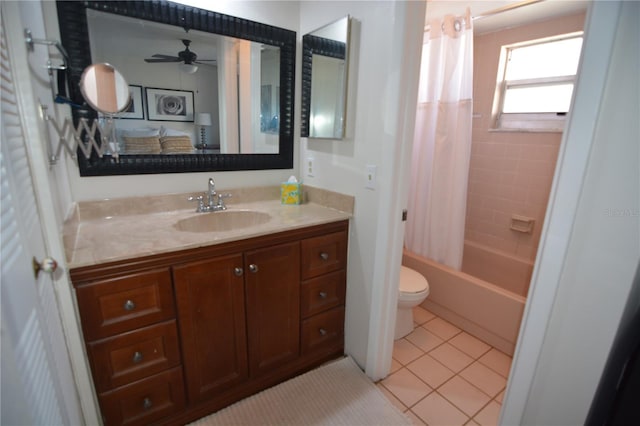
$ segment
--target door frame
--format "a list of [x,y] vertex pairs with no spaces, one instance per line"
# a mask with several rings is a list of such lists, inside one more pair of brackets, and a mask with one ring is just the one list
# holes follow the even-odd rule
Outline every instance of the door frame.
[[617,35],[618,23],[622,6],[620,1],[612,2],[591,2],[586,15],[583,47],[580,66],[569,116],[566,123],[553,182],[530,287],[505,394],[499,424],[521,424],[527,404],[531,402],[530,398],[549,328],[556,297],[560,290],[569,252],[581,195],[585,189],[585,179],[591,151],[596,137],[596,128],[608,78],[612,52]]
[[[620,6],[619,2],[591,2],[585,22],[585,41],[583,47],[582,62],[570,115],[567,120],[546,213],[546,218],[536,259],[529,296],[525,308],[499,424],[520,424],[533,382],[556,293],[559,287],[570,235],[574,224],[579,197],[584,184],[585,172],[594,137],[596,121],[605,86],[611,51],[615,37]],[[394,325],[397,299],[397,289],[391,280],[386,279],[384,287],[374,291],[372,305],[366,373],[376,381],[388,375],[393,343],[389,328]],[[387,277],[394,276],[402,250],[400,245],[399,251],[390,256],[385,269]],[[409,181],[409,175],[398,177],[393,183],[395,193],[402,194]],[[390,200],[393,205],[392,211],[399,211],[406,206],[406,196]],[[406,156],[413,142],[409,136],[399,140],[399,147]],[[395,232],[389,240],[396,248],[398,240],[403,238]],[[404,69],[405,74],[411,70]]]

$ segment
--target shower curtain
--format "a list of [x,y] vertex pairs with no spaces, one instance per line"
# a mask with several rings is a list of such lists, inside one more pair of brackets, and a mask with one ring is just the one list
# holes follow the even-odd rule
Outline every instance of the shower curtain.
[[470,12],[467,8],[466,17],[447,16],[441,20],[435,20],[430,23],[430,30],[425,33],[421,70],[409,194],[409,215],[406,227],[405,242],[406,249],[459,270],[462,264],[468,175],[471,146],[472,110],[473,36]]

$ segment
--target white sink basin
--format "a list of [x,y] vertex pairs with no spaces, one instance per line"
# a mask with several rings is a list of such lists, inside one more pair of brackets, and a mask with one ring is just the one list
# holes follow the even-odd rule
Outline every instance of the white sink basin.
[[272,217],[268,214],[263,212],[248,210],[227,210],[216,212],[204,213],[185,219],[180,220],[173,225],[178,231],[193,232],[216,232],[229,231],[261,225],[267,223]]

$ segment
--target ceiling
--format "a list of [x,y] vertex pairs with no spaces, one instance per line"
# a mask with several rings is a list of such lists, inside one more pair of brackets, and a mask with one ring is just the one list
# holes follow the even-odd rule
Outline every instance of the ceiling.
[[470,7],[471,13],[474,18],[474,33],[480,34],[517,26],[561,16],[586,11],[588,4],[588,0],[504,0],[500,1],[470,0],[466,1],[456,0],[427,0],[426,22],[427,26],[431,20],[448,14],[461,15],[465,13],[466,7]]

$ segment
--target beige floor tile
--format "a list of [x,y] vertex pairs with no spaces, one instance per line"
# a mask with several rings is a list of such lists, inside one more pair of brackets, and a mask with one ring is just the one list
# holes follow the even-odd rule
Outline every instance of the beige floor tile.
[[490,400],[488,396],[458,376],[455,376],[439,388],[438,392],[459,409],[469,416],[472,417],[482,409]]
[[455,375],[455,373],[427,354],[426,354],[407,365],[408,369],[434,389],[441,385]]
[[494,348],[491,349],[491,350],[478,359],[480,362],[498,373],[505,377],[508,377],[511,365],[512,358],[500,351]]
[[432,320],[424,324],[423,327],[435,334],[442,339],[447,340],[458,334],[461,330],[452,324],[444,320],[439,317],[437,317]]
[[495,399],[496,401],[501,404],[503,403],[503,400],[506,389],[502,391],[495,397]]
[[444,342],[444,340],[422,327],[416,327],[413,332],[406,336],[405,338],[413,344],[421,349],[425,352],[430,351],[438,346]]
[[404,413],[411,421],[412,425],[417,426],[426,426],[426,423],[420,419],[417,415],[410,410],[409,410]]
[[395,341],[394,340],[393,358],[395,359],[403,365],[405,365],[416,359],[425,353],[406,339],[400,339]]
[[491,346],[487,344],[473,336],[463,331],[449,340],[449,343],[467,354],[473,358],[476,359],[491,349]]
[[396,360],[397,359],[392,358],[390,371],[389,374],[391,374],[397,371],[401,368],[402,368],[402,364]]
[[500,404],[496,403],[495,401],[491,401],[488,405],[481,410],[474,418],[475,421],[482,426],[496,426],[498,423],[499,416],[501,408]]
[[471,357],[447,343],[444,343],[428,353],[430,355],[451,370],[458,373],[474,361]]
[[420,325],[421,325],[435,318],[437,316],[435,315],[429,311],[419,306],[418,306],[413,309],[413,314],[414,322]]
[[406,368],[405,367],[384,379],[381,383],[397,398],[406,406],[410,407],[430,393],[432,389]]
[[403,412],[407,411],[407,407],[398,399],[380,382],[379,381],[376,385],[378,388],[393,405]]
[[504,389],[506,385],[506,378],[495,372],[477,361],[476,361],[459,373],[459,375],[491,397],[495,397],[498,393]]
[[470,421],[469,419],[469,423],[468,421],[465,426],[481,426],[477,424],[479,423],[476,423],[472,418]]
[[447,425],[451,426],[460,425],[464,425],[469,419],[466,415],[436,392],[433,392],[413,407],[412,411],[428,425]]

